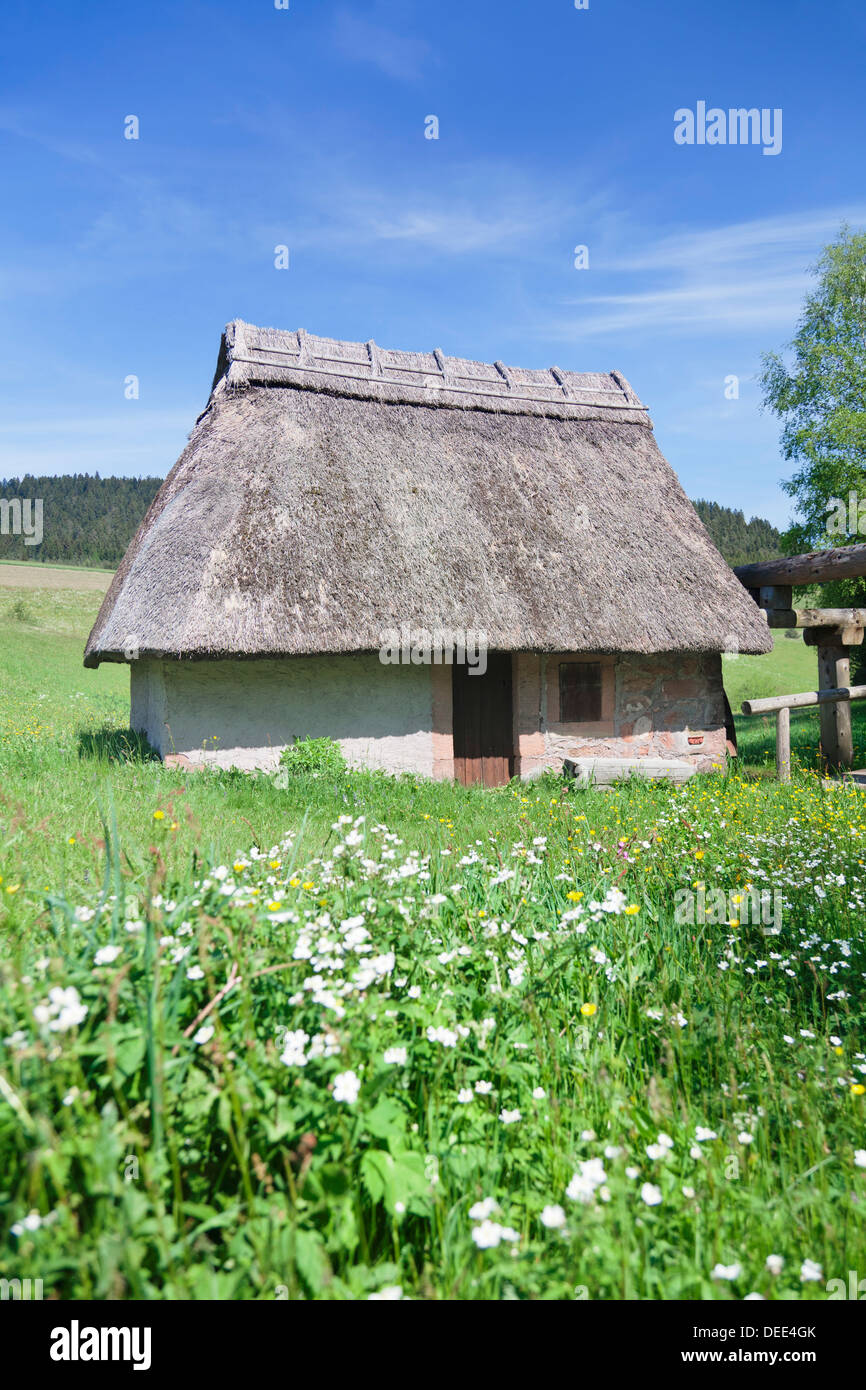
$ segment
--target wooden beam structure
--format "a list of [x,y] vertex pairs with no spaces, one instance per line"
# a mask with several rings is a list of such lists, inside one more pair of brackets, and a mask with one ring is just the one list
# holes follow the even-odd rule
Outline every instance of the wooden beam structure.
[[866,576],[866,543],[854,545],[735,567],[734,572],[748,589],[759,589],[763,586],[776,586],[809,585],[837,579]]
[[792,696],[798,703],[774,705],[778,719],[777,742],[777,765],[784,752],[783,744],[790,745],[790,709],[802,704],[820,704],[821,748],[829,767],[853,767],[853,741],[849,700],[838,693],[850,685],[850,647],[863,644],[866,627],[866,608],[794,610],[792,594],[794,586],[822,583],[840,579],[866,576],[866,544],[855,545],[736,567],[734,572],[764,612],[770,629],[802,629],[805,644],[817,647],[819,689],[810,700]]
[[[853,767],[853,742],[850,703],[846,701],[822,702],[820,710],[821,744],[823,753],[830,767]],[[850,661],[847,647],[836,643],[818,645],[819,691],[836,690],[850,686]]]
[[768,624],[771,629],[802,629],[815,627],[862,628],[866,625],[866,608],[814,609],[795,610],[790,607],[786,609],[766,609]]
[[777,728],[776,749],[776,767],[778,780],[782,782],[789,782],[791,777],[790,726],[790,708],[786,706],[777,710],[776,723]]

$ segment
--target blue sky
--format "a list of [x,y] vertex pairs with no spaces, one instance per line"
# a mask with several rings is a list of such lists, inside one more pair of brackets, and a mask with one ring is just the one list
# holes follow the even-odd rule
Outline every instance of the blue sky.
[[[76,471],[167,473],[207,398],[223,324],[232,318],[409,349],[428,349],[525,366],[623,371],[651,411],[659,441],[688,492],[786,522],[777,420],[759,412],[759,354],[790,339],[815,257],[844,220],[866,227],[864,55],[866,9],[861,0],[742,0],[696,5],[650,0],[592,0],[584,11],[571,0],[291,0],[287,11],[268,0],[67,4],[4,0],[0,98],[1,476]],[[783,109],[783,144],[776,157],[753,145],[676,145],[673,112],[703,100],[711,106]],[[274,269],[274,247],[290,246],[290,269]],[[126,116],[139,117],[140,139],[123,139]],[[725,377],[740,377],[739,400],[725,399]],[[589,247],[589,269],[574,269],[576,245]],[[139,400],[124,399],[124,380],[139,377]],[[428,115],[439,117],[439,140],[424,139]]]

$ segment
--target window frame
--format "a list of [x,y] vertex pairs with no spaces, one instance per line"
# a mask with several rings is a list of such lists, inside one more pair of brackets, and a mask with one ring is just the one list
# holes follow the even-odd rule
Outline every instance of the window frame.
[[[598,662],[578,662],[560,661],[557,666],[559,708],[560,722],[566,722],[565,713],[568,697],[572,696],[572,704],[592,705],[592,712],[586,711],[583,717],[578,717],[574,712],[569,715],[568,722],[600,722],[602,706],[604,681],[602,664]],[[577,675],[577,679],[569,681],[565,677],[566,672]],[[587,679],[590,669],[595,676],[591,681]]]
[[[547,725],[552,732],[568,736],[585,737],[614,736],[615,672],[616,656],[607,654],[567,653],[563,652],[548,656],[546,666],[547,704]],[[601,669],[601,718],[593,721],[565,721],[561,718],[560,699],[560,665],[582,663],[599,665]]]

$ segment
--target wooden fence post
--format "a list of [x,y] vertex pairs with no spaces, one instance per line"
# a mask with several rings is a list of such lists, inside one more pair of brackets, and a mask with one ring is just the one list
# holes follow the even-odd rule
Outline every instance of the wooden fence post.
[[[831,767],[853,767],[853,746],[850,701],[821,704],[820,709],[821,742],[825,758]],[[850,686],[850,660],[848,650],[843,645],[818,645],[819,690],[839,689]]]
[[782,782],[789,782],[791,778],[790,731],[790,708],[786,706],[777,710],[776,723],[776,767],[778,780]]

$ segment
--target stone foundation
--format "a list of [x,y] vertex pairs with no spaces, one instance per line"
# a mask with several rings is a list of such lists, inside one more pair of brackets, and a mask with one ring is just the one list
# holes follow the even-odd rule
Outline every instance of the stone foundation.
[[557,692],[552,689],[557,661],[579,659],[569,653],[552,655],[516,654],[515,659],[515,727],[519,775],[530,778],[546,767],[560,771],[564,757],[640,758],[645,757],[677,758],[693,763],[700,772],[726,766],[725,716],[721,660],[719,653],[692,654],[666,653],[649,656],[623,655],[610,660],[611,671],[604,678],[610,685],[612,709],[603,729],[561,725],[554,717]]

